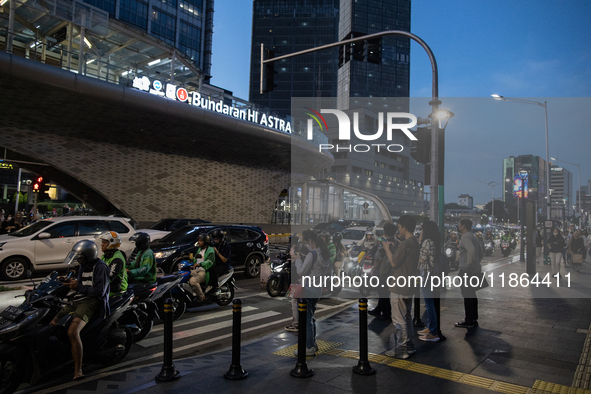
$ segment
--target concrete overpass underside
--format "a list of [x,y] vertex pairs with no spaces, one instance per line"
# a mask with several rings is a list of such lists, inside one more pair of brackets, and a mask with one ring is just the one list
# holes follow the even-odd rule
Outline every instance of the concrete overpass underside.
[[292,136],[259,125],[156,96],[127,87],[101,81],[0,52],[0,147],[5,158],[33,163],[21,165],[57,183],[102,214],[117,210],[139,222],[154,221],[164,217],[197,217],[218,222],[257,223],[270,223],[275,202],[280,192],[289,185],[292,174],[291,161],[292,148],[305,164],[299,171],[304,177],[332,164],[332,157],[316,152],[312,145],[299,139],[293,149]]

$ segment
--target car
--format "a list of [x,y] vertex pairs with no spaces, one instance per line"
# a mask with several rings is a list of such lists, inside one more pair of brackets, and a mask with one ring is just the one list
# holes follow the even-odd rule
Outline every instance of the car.
[[342,241],[343,246],[348,247],[359,242],[361,240],[362,240],[368,230],[373,230],[376,236],[383,236],[383,228],[371,227],[355,226],[357,227],[351,227],[347,228],[340,232],[342,236]]
[[261,264],[270,260],[269,241],[268,235],[260,227],[244,225],[224,225],[205,224],[201,225],[187,225],[173,231],[168,235],[161,239],[150,243],[150,247],[154,252],[159,269],[167,274],[177,271],[176,260],[185,253],[190,253],[196,250],[195,244],[199,235],[203,233],[210,234],[216,229],[222,229],[226,234],[227,239],[231,247],[231,263],[233,267],[243,266],[247,277],[255,277],[260,276]]
[[318,231],[328,231],[332,235],[336,233],[341,232],[345,229],[351,227],[374,227],[375,225],[374,221],[364,220],[345,220],[342,219],[333,221],[330,222],[320,223],[314,226],[313,230]]
[[63,261],[76,243],[81,240],[88,239],[93,240],[99,248],[99,256],[101,255],[100,243],[96,236],[106,231],[114,231],[120,234],[122,241],[121,250],[129,255],[135,246],[129,239],[136,231],[126,218],[94,216],[69,216],[48,219],[35,222],[15,232],[0,236],[0,276],[6,280],[19,280],[25,278],[27,270],[33,271],[58,269],[67,267]]
[[154,241],[162,238],[169,234],[173,231],[177,229],[187,225],[202,224],[208,224],[212,222],[200,219],[186,219],[166,218],[158,221],[149,226],[145,229],[137,230],[143,232],[144,232],[150,235],[152,241]]

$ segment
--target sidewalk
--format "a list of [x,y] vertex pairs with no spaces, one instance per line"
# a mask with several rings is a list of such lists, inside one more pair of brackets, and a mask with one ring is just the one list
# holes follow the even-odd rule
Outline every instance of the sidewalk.
[[[293,354],[297,341],[297,333],[279,332],[242,345],[242,365],[249,373],[249,377],[241,381],[228,381],[223,378],[231,363],[231,348],[212,354],[174,361],[182,376],[178,381],[167,383],[155,383],[154,378],[160,371],[162,363],[91,377],[77,384],[70,383],[40,392],[72,393],[193,393],[197,392],[220,393],[259,393],[279,391],[283,393],[378,393],[387,392],[406,393],[483,393],[492,391],[506,393],[590,393],[591,303],[589,299],[540,299],[495,297],[495,293],[504,290],[490,288],[479,292],[480,327],[468,330],[454,327],[453,323],[463,319],[463,299],[451,297],[441,301],[442,330],[448,340],[435,343],[422,342],[415,337],[417,352],[408,360],[396,360],[384,355],[385,350],[392,348],[392,325],[369,317],[369,339],[370,361],[378,374],[371,376],[357,376],[350,369],[357,363],[358,339],[358,307],[354,305],[339,313],[318,322],[319,355],[308,359],[308,366],[316,372],[310,379],[295,379],[288,374],[297,362]],[[515,264],[501,268],[507,272],[518,270],[519,265]],[[580,278],[588,278],[589,266],[587,262]]]

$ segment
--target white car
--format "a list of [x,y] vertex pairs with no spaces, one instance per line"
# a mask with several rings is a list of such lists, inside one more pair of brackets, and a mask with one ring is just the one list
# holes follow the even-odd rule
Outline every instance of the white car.
[[81,240],[89,239],[97,243],[100,257],[102,254],[99,241],[96,236],[106,231],[115,231],[121,236],[122,242],[120,249],[129,256],[135,245],[128,240],[136,232],[126,218],[93,216],[71,216],[69,217],[60,217],[38,221],[15,232],[0,236],[0,277],[7,280],[18,280],[26,277],[26,270],[46,270],[59,269],[67,266],[62,262],[76,243]]
[[[358,243],[365,235],[367,231],[368,227],[358,226],[360,227],[351,227],[347,228],[340,233],[342,236],[342,242],[343,246],[348,247]],[[377,228],[373,228],[374,234],[375,232],[376,237],[383,235],[383,228],[379,228],[375,227]]]

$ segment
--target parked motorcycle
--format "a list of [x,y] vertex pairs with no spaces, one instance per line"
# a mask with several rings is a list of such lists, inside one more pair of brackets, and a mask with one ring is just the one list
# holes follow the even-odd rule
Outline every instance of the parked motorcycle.
[[191,275],[191,270],[193,263],[188,259],[175,262],[180,269],[181,281],[172,288],[171,293],[173,301],[173,320],[180,318],[184,313],[188,307],[196,307],[216,303],[221,306],[225,306],[231,303],[234,297],[235,290],[237,287],[233,276],[234,272],[233,268],[226,274],[219,277],[218,282],[218,286],[220,290],[219,294],[214,293],[212,286],[208,286],[201,284],[205,298],[203,301],[199,301],[197,296],[194,292],[189,283]]
[[128,289],[133,291],[135,295],[132,305],[122,316],[118,322],[130,329],[133,335],[133,342],[139,342],[148,336],[152,329],[154,319],[160,319],[158,304],[160,300],[164,300],[166,294],[178,284],[183,279],[182,274],[179,273],[158,278],[156,283],[150,284],[133,284],[129,285]]
[[485,256],[491,256],[495,250],[494,243],[492,240],[486,240],[484,246],[484,252]]
[[[70,290],[59,281],[57,272],[52,272],[39,286],[26,293],[25,300],[20,306],[10,306],[0,313],[0,393],[13,393],[23,381],[33,385],[43,378],[59,372],[66,366],[73,363],[67,329],[73,318],[70,314],[61,319],[56,326],[48,324],[63,307],[68,304],[62,297]],[[132,334],[128,329],[119,325],[117,321],[132,302],[133,292],[129,291],[119,296],[111,297],[109,301],[111,314],[104,319],[93,318],[81,332],[81,338],[84,345],[84,362],[111,365],[119,363],[127,356],[132,344]]]
[[506,240],[502,240],[500,245],[503,256],[506,257],[511,253],[511,246],[510,242]]
[[271,297],[284,296],[287,294],[291,281],[291,261],[289,253],[282,253],[276,256],[278,257],[272,262],[271,266],[272,274],[268,277],[266,288],[268,293]]

